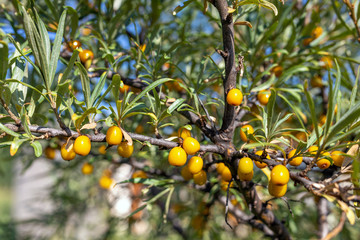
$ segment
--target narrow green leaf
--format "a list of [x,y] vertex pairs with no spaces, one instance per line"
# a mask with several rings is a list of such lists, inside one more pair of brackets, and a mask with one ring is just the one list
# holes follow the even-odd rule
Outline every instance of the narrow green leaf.
[[179,12],[185,8],[191,3],[195,0],[188,0],[182,3],[184,4],[182,6],[178,5],[173,11],[173,14],[174,16]]
[[77,59],[79,54],[79,50],[77,49],[74,50],[65,70],[61,79],[60,82],[57,83],[60,84],[65,81],[67,80],[67,78],[69,75]]
[[308,104],[308,106],[310,110],[312,121],[313,126],[315,130],[317,140],[318,138],[319,140],[319,131],[317,121],[315,109],[314,103],[312,97],[309,92],[307,88],[308,87],[308,83],[306,79],[304,86],[304,90]]
[[9,53],[7,43],[1,40],[0,41],[0,57],[1,55],[0,62],[0,80],[5,80],[8,68],[8,57]]
[[90,106],[93,106],[96,100],[100,95],[105,85],[105,83],[108,72],[107,71],[103,73],[102,74],[92,93],[90,97]]
[[167,110],[168,114],[170,114],[178,108],[185,100],[186,99],[180,98],[178,99],[171,104]]
[[356,98],[358,88],[360,73],[360,67],[359,65],[356,77],[352,91],[350,99],[350,108],[354,105]]
[[35,155],[36,157],[40,157],[42,154],[42,147],[39,141],[33,141],[35,142],[30,142],[30,144],[34,149]]
[[108,93],[109,93],[112,89],[114,93],[115,91],[114,97],[115,95],[115,99],[119,99],[119,90],[121,79],[120,75],[119,74],[115,74],[112,79],[112,81],[108,88],[107,89],[103,95],[102,93],[96,102],[95,107],[96,108],[97,108],[103,100]]
[[88,108],[92,107],[90,105],[90,80],[88,76],[87,72],[83,65],[79,62],[75,62],[76,65],[80,71],[80,76],[82,87],[83,92],[84,96],[85,103],[87,108]]
[[36,10],[35,12],[35,17],[36,21],[40,36],[41,36],[41,42],[44,43],[44,47],[43,45],[45,52],[45,58],[48,64],[50,61],[51,46],[49,36],[46,28],[43,22],[40,18]]
[[274,108],[276,100],[276,96],[277,94],[275,89],[271,88],[271,95],[269,99],[268,103],[266,107],[267,115],[267,130],[268,136],[266,136],[267,140],[270,141],[273,134],[272,135],[273,129],[273,122]]
[[86,117],[90,115],[90,114],[94,114],[98,112],[97,111],[96,108],[92,107],[88,109],[79,117],[79,118],[75,120],[75,125],[77,129],[80,129],[81,124],[82,124]]
[[28,135],[29,139],[33,139],[33,137],[28,125],[27,116],[26,111],[24,107],[23,106],[20,113],[21,117],[21,122],[23,127],[26,134]]
[[76,10],[69,6],[64,6],[71,15],[71,24],[70,22],[71,29],[70,38],[73,39],[75,38],[75,36],[77,29],[79,25],[79,19],[78,12]]
[[0,130],[1,130],[10,135],[15,137],[19,137],[22,135],[20,134],[19,134],[11,130],[5,126],[1,123],[0,124]]
[[53,82],[57,67],[59,57],[62,44],[62,41],[64,32],[66,15],[66,9],[61,15],[58,27],[51,54],[51,58],[49,68],[49,77],[48,81],[49,90]]
[[52,1],[48,0],[45,0],[45,2],[48,7],[55,18],[58,19],[58,12],[55,7]]

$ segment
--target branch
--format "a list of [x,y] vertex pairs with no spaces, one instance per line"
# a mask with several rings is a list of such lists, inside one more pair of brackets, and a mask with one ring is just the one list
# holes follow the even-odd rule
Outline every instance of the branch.
[[355,26],[356,31],[358,36],[357,40],[360,44],[360,29],[358,25],[358,21],[356,17],[354,4],[351,3],[350,0],[343,0],[343,1],[346,5],[349,10],[349,15],[351,18]]
[[339,233],[342,231],[346,218],[346,213],[344,212],[342,212],[340,220],[337,226],[329,233],[323,238],[321,239],[324,240],[329,240],[333,238]]
[[[74,131],[70,131],[71,135],[69,136],[65,130],[59,130],[59,129],[43,127],[39,126],[29,125],[29,128],[32,133],[44,134],[48,137],[70,137],[70,136],[75,138],[79,136],[79,133]],[[159,139],[138,134],[134,133],[128,133],[132,139],[137,140],[143,142],[148,142],[153,145],[160,146],[168,148],[172,148],[178,146],[178,143],[170,141],[163,139]],[[224,154],[222,150],[219,146],[215,145],[203,145],[200,147],[200,151],[207,152],[211,152],[220,154]],[[88,135],[92,142],[105,142],[106,135],[101,133],[94,135]],[[17,132],[24,132],[23,127],[8,123],[4,125],[11,130]]]
[[329,226],[327,220],[327,216],[329,212],[328,210],[327,201],[325,198],[321,197],[320,197],[317,205],[318,215],[318,235],[319,239],[322,239],[327,236],[327,235],[329,231]]

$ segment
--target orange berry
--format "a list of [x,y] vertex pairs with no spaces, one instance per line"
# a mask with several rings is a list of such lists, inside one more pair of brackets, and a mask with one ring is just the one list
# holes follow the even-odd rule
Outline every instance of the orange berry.
[[241,174],[243,173],[237,174],[239,175],[239,179],[242,181],[251,181],[253,177],[254,173],[254,171],[250,171],[252,172],[245,174]]
[[[289,162],[290,165],[293,166],[298,166],[302,163],[303,159],[302,157],[296,157],[292,159]],[[291,158],[295,155],[296,149],[293,149],[293,150],[289,152],[288,157],[289,160]]]
[[286,184],[284,185],[277,185],[273,184],[270,180],[268,187],[269,194],[273,196],[278,198],[283,196],[285,195],[287,190],[287,186]]
[[333,160],[333,164],[336,166],[341,167],[343,163],[343,162],[345,159],[344,152],[340,151],[334,151],[331,153],[331,157]]
[[138,170],[136,171],[132,174],[132,178],[140,178],[145,179],[147,178],[147,174],[142,170]]
[[200,185],[204,185],[206,183],[207,179],[207,175],[205,171],[203,170],[201,170],[201,171],[193,175],[193,179],[195,184]]
[[310,146],[308,150],[308,152],[312,155],[316,155],[317,151],[318,151],[318,147],[314,145],[312,146]]
[[216,169],[219,175],[220,174],[221,175],[226,166],[225,165],[225,164],[221,162],[221,163],[216,164]]
[[80,48],[82,45],[80,41],[76,40],[69,42],[69,45],[72,51],[73,50]]
[[113,179],[108,176],[103,175],[99,180],[99,184],[101,188],[105,189],[109,189],[113,184],[114,180],[113,182]]
[[253,162],[250,158],[246,157],[242,158],[241,158],[238,165],[238,175],[243,174],[248,174],[252,172],[253,170]]
[[125,92],[129,92],[130,88],[130,86],[125,84],[124,83],[123,87],[121,87],[119,88],[120,92],[124,94]]
[[93,165],[86,162],[87,163],[84,163],[81,170],[84,175],[88,175],[92,173],[93,171]]
[[138,125],[135,129],[135,133],[136,133],[140,134],[144,132],[144,127],[142,125]]
[[183,148],[186,152],[187,154],[192,155],[196,154],[200,149],[200,145],[198,141],[195,139],[191,137],[188,137],[184,139],[183,144]]
[[271,171],[271,182],[275,185],[284,185],[288,183],[290,176],[288,169],[283,165],[275,165]]
[[311,38],[307,38],[303,39],[303,42],[302,42],[304,46],[306,46],[310,45],[310,43],[315,39]]
[[230,182],[232,178],[232,175],[230,169],[226,166],[225,166],[221,174],[222,179],[225,181]]
[[182,139],[186,139],[187,137],[191,137],[191,133],[188,129],[184,128],[180,128],[178,131],[178,135],[179,139],[181,137]]
[[230,186],[229,186],[229,182],[222,180],[221,181],[220,186],[222,187],[220,188],[224,191],[227,191],[228,186],[231,188],[232,186],[233,188],[234,182],[232,181],[230,185]]
[[320,88],[324,86],[324,85],[322,81],[322,77],[317,75],[313,77],[310,82],[310,85],[315,88],[316,87]]
[[129,145],[127,141],[123,142],[122,142],[119,144],[117,149],[118,153],[121,157],[128,158],[132,155],[134,149],[133,144]]
[[184,179],[184,180],[188,181],[192,179],[193,178],[193,174],[189,171],[189,169],[188,165],[185,165],[181,170],[181,175]]
[[323,32],[323,29],[319,26],[318,26],[314,29],[313,30],[311,34],[314,39],[318,38]]
[[[260,168],[265,168],[267,165],[265,162],[255,161],[255,165],[259,168],[262,169]],[[255,154],[259,156],[261,156],[263,152],[263,150],[259,150],[261,151],[257,151]],[[269,159],[270,159],[270,156],[267,154],[266,158]]]
[[[326,169],[330,167],[331,163],[328,159],[324,158],[321,158],[323,159],[319,159],[316,163],[318,168],[319,167],[321,169]],[[321,155],[328,157],[330,157],[330,153],[329,152],[325,152]]]
[[307,140],[307,138],[306,133],[302,132],[297,132],[295,135],[295,137],[301,141],[306,142]]
[[106,146],[105,145],[101,145],[98,149],[100,154],[105,155],[106,153]]
[[262,90],[258,93],[257,98],[260,103],[260,104],[264,105],[268,105],[267,104],[271,95],[271,91],[267,90]]
[[239,106],[242,102],[243,98],[243,94],[242,93],[239,89],[234,88],[229,91],[226,98],[229,105],[235,106]]
[[331,68],[333,67],[333,63],[332,59],[328,56],[324,56],[320,59],[320,63],[323,68]]
[[271,69],[273,70],[271,70],[275,75],[276,77],[280,77],[282,75],[283,71],[283,70],[282,66],[277,66]]
[[201,157],[195,156],[193,157],[189,160],[187,167],[188,166],[189,171],[193,174],[195,174],[201,171],[203,166],[203,159]]
[[175,147],[173,148],[172,148],[169,154],[168,159],[169,164],[175,166],[183,166],[186,162],[187,158],[187,154],[186,154],[185,150],[180,147]]
[[87,36],[91,34],[92,30],[91,28],[85,27],[82,29],[82,35]]
[[122,133],[121,129],[117,126],[111,126],[107,131],[106,136],[106,140],[109,145],[117,145],[121,143],[122,139]]
[[79,56],[82,63],[85,64],[88,62],[90,62],[89,66],[86,67],[89,67],[90,66],[92,61],[94,57],[94,55],[92,51],[87,49],[85,49],[79,53]]
[[327,115],[323,114],[320,116],[320,120],[319,123],[320,121],[320,126],[323,126],[326,122],[326,116]]
[[54,159],[56,154],[56,153],[55,149],[48,146],[49,147],[46,147],[44,152],[45,156],[49,159]]
[[247,124],[247,125],[242,126],[240,130],[240,139],[241,137],[242,141],[247,142],[248,140],[247,135],[253,134],[254,132],[254,130],[252,126]]
[[61,150],[61,155],[64,160],[69,161],[75,158],[76,154],[74,150],[74,145],[72,144],[71,143],[67,149],[66,147],[66,143],[62,145]]
[[80,155],[85,156],[89,154],[91,149],[91,142],[89,138],[86,136],[82,135],[78,137],[77,137],[74,143],[74,150],[76,154]]

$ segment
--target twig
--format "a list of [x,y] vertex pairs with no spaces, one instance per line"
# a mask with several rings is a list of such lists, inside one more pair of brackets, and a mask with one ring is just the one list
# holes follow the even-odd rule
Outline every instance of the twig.
[[342,212],[340,220],[337,226],[329,233],[323,238],[321,239],[324,240],[329,240],[333,238],[339,233],[342,231],[346,218],[346,216],[345,212]]
[[350,0],[343,0],[343,1],[346,5],[349,10],[349,15],[351,18],[355,26],[356,31],[358,36],[357,40],[360,44],[360,29],[358,25],[358,21],[356,17],[354,4],[352,4]]
[[320,198],[317,205],[318,215],[318,236],[321,240],[322,239],[327,236],[327,235],[329,231],[329,227],[327,219],[327,216],[329,212],[328,210],[327,201],[325,198],[321,197]]
[[230,180],[228,185],[227,188],[226,204],[225,207],[225,221],[228,226],[232,229],[233,229],[231,225],[228,222],[228,214],[229,206],[228,208],[229,196],[229,192],[230,186],[232,182],[232,180]]
[[1,97],[0,98],[1,104],[2,104],[4,108],[8,113],[10,117],[10,118],[14,120],[16,124],[17,125],[21,124],[21,120],[16,116],[14,115],[16,114],[13,114],[9,107]]

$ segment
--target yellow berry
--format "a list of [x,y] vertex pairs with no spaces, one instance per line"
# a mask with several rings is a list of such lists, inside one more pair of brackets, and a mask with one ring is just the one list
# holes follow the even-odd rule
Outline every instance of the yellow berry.
[[221,162],[221,163],[216,164],[216,169],[219,175],[220,173],[220,176],[225,168],[225,164]]
[[55,149],[48,146],[49,147],[46,147],[44,152],[45,156],[49,159],[54,159],[56,154],[56,153]]
[[247,142],[248,140],[247,135],[253,134],[254,132],[254,130],[252,126],[250,125],[245,125],[241,127],[240,132],[240,139],[241,137],[242,141]]
[[242,181],[251,181],[253,177],[254,173],[254,171],[250,171],[252,172],[245,174],[241,173],[237,175],[239,175],[239,179]]
[[193,156],[195,157],[192,157],[189,161],[187,166],[188,166],[189,171],[193,174],[195,174],[201,171],[203,166],[203,161],[201,157]]
[[290,176],[288,169],[283,165],[275,165],[271,171],[271,182],[275,185],[284,185],[288,183]]
[[105,155],[106,153],[106,145],[101,145],[98,149],[100,154]]
[[61,155],[64,160],[69,161],[75,158],[76,154],[74,150],[73,144],[70,144],[68,148],[66,148],[66,143],[62,145],[61,150]]
[[[262,169],[260,168],[265,168],[267,165],[265,162],[255,161],[255,165],[259,168]],[[261,149],[259,152],[258,150],[255,154],[259,156],[261,156],[263,152]],[[269,159],[270,159],[270,156],[267,154],[266,158]]]
[[93,165],[90,164],[86,162],[87,163],[84,163],[81,170],[84,175],[88,175],[92,173],[93,171]]
[[226,98],[229,105],[235,106],[239,106],[242,102],[243,98],[243,94],[242,93],[239,89],[234,88],[229,91]]
[[[324,158],[321,158],[323,159],[319,159],[316,163],[318,168],[319,167],[321,169],[326,169],[330,167],[331,163],[328,159]],[[329,152],[326,152],[322,153],[323,156],[330,157],[330,153]]]
[[113,184],[113,179],[108,176],[104,175],[99,179],[99,183],[100,187],[102,187],[104,189],[109,189]]
[[142,170],[138,170],[136,171],[132,174],[132,178],[140,178],[145,179],[147,178],[147,174]]
[[178,131],[178,137],[184,139],[188,138],[186,137],[191,137],[191,133],[188,129],[184,128],[180,128]]
[[119,89],[121,93],[129,92],[130,88],[130,86],[125,84],[124,83],[123,87],[120,87]]
[[[302,163],[303,159],[302,157],[296,157],[292,159],[289,162],[290,165],[293,166],[298,166]],[[294,150],[290,151],[288,155],[288,159],[292,158],[295,154],[296,150],[295,148]]]
[[91,143],[90,139],[86,136],[82,135],[82,136],[77,137],[74,143],[74,150],[76,154],[80,155],[85,156],[89,154],[91,149]]
[[80,48],[82,45],[80,41],[76,40],[69,42],[69,45],[72,51],[73,50]]
[[121,129],[117,126],[111,126],[107,131],[106,136],[106,140],[109,145],[117,145],[121,143],[122,139],[122,133]]
[[241,158],[238,165],[238,175],[243,174],[248,174],[252,172],[253,170],[253,162],[250,158],[246,157],[242,158]]
[[117,149],[118,153],[121,157],[128,158],[132,155],[134,149],[133,144],[129,145],[127,141],[123,142],[122,142],[119,144]]
[[185,165],[181,170],[181,175],[184,179],[184,180],[188,181],[192,179],[193,178],[193,174],[189,171],[188,165]]
[[232,175],[230,169],[226,166],[225,166],[221,174],[222,179],[225,181],[230,182],[232,178]]
[[318,38],[323,32],[323,29],[319,26],[318,26],[314,29],[313,30],[311,34],[314,39]]
[[273,184],[270,180],[268,187],[269,194],[273,196],[278,198],[283,196],[285,195],[287,190],[287,186],[286,184],[284,185],[277,185]]
[[318,151],[318,147],[314,145],[310,147],[309,146],[308,152],[312,155],[316,155],[317,151]]
[[311,86],[315,88],[316,87],[320,88],[324,86],[323,82],[322,81],[322,77],[318,75],[317,75],[313,77],[312,76],[310,83]]
[[331,153],[331,157],[333,160],[333,164],[336,166],[341,167],[343,163],[344,159],[345,161],[345,156],[342,154],[345,154],[341,151],[334,151]]
[[174,147],[170,152],[168,157],[168,161],[170,165],[177,166],[183,166],[186,162],[187,158],[187,154],[186,154],[185,150],[180,147]]
[[283,70],[282,66],[277,66],[271,69],[273,70],[271,70],[275,75],[276,77],[280,77],[282,75],[283,71]]
[[187,137],[183,142],[183,148],[186,152],[187,154],[192,155],[196,154],[200,149],[200,145],[198,141],[195,139],[191,137]]
[[260,104],[264,105],[268,105],[267,104],[271,95],[271,91],[267,90],[261,90],[258,94],[257,96],[258,100],[260,103]]
[[193,175],[193,179],[195,184],[200,185],[204,185],[206,183],[207,179],[207,175],[205,171],[203,170],[202,170],[196,174]]

